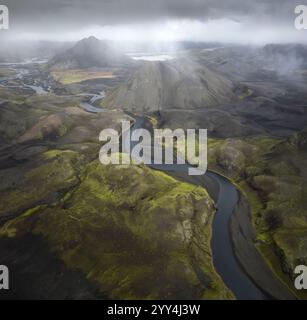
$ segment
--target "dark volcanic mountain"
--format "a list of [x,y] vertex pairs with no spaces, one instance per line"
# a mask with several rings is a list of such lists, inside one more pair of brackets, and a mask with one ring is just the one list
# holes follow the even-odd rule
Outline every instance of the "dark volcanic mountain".
[[136,71],[126,83],[109,94],[105,102],[108,107],[122,109],[137,112],[149,112],[161,110],[178,109],[184,110],[193,109],[198,109],[203,107],[216,105],[231,102],[235,97],[233,91],[235,86],[230,80],[223,76],[198,63],[189,57],[186,57],[165,62],[149,62],[142,64],[140,68]]
[[115,67],[122,66],[129,63],[134,62],[129,57],[111,47],[105,41],[101,41],[94,37],[90,37],[84,39],[80,41],[73,47],[60,54],[56,55],[53,59],[49,61],[48,65],[50,69],[79,69],[97,67]]

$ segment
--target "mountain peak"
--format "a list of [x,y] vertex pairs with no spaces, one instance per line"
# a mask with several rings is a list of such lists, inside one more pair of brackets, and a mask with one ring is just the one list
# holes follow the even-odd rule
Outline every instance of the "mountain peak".
[[82,42],[85,43],[97,43],[101,42],[99,39],[94,36],[91,36],[89,37],[81,39],[78,43],[77,41],[77,44]]
[[94,36],[88,36],[90,37],[84,39],[91,40],[99,41],[99,39]]
[[55,69],[76,69],[80,68],[103,67],[115,67],[122,66],[128,63],[132,63],[131,59],[127,56],[116,50],[114,48],[104,41],[102,41],[93,36],[78,41],[73,47],[62,53],[53,58],[49,63],[50,68]]
[[105,42],[102,41],[93,36],[89,36],[91,37],[84,38],[76,43],[75,46],[70,50],[80,50],[81,48],[86,49],[91,49],[96,50],[102,46],[106,46]]

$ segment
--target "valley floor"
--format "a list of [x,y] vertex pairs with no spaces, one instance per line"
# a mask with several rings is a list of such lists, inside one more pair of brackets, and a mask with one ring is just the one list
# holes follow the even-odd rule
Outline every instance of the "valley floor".
[[[217,208],[219,189],[212,179],[206,179],[205,186],[179,174],[161,172],[144,166],[104,166],[98,162],[99,144],[98,137],[101,130],[107,128],[120,129],[121,120],[132,120],[132,116],[148,116],[152,125],[161,128],[207,128],[209,136],[209,169],[227,177],[240,190],[239,199],[231,223],[233,247],[240,264],[256,285],[272,298],[307,298],[306,293],[295,290],[293,286],[295,265],[307,263],[307,204],[306,173],[307,145],[306,78],[300,78],[295,81],[273,72],[265,66],[249,64],[249,53],[236,53],[220,48],[214,51],[197,51],[170,61],[138,63],[123,68],[55,70],[49,71],[45,64],[10,65],[0,66],[0,249],[1,263],[9,266],[13,274],[12,285],[15,289],[5,298],[142,299],[235,299],[234,294],[215,263],[212,242],[212,227]],[[244,73],[238,71],[237,63],[244,67]],[[258,267],[267,270],[260,275]]]

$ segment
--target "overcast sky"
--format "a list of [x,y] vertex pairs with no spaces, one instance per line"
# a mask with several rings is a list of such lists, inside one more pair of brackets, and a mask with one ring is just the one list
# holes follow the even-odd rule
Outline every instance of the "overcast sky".
[[0,31],[0,36],[9,36],[16,39],[77,40],[83,37],[93,35],[99,38],[104,38],[116,40],[151,40],[155,41],[182,40],[236,42],[249,43],[288,42],[307,42],[307,30],[297,31],[294,27],[294,7],[299,4],[307,4],[307,0],[175,0],[27,0],[0,0],[0,4],[6,4],[10,11],[10,31]]

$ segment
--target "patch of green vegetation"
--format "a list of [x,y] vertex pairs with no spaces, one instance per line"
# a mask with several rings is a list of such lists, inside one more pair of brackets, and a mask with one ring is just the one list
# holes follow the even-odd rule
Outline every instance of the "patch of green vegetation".
[[249,88],[248,88],[243,92],[241,92],[243,93],[239,95],[239,99],[242,100],[244,100],[249,97],[253,94],[253,91]]
[[101,107],[102,108],[108,109],[109,107],[110,102],[114,99],[117,93],[117,90],[116,89],[112,89],[108,91],[107,94],[105,98],[101,100],[100,104],[99,104]]
[[[259,243],[257,247],[274,271],[292,290],[293,288],[294,269],[299,262],[307,264],[307,240],[305,236],[307,232],[307,190],[306,183],[307,178],[304,172],[307,165],[306,138],[306,132],[304,131],[285,140],[268,137],[260,137],[237,139],[218,140],[209,142],[209,167],[219,171],[235,180],[251,204],[253,221]],[[301,293],[296,292],[298,297],[302,297]]]
[[82,159],[78,153],[70,151],[58,151],[55,150],[46,152],[43,156],[39,156],[34,160],[34,164],[30,167],[26,165],[22,168],[5,170],[1,171],[1,175],[5,178],[6,185],[2,188],[0,196],[0,215],[8,214],[16,212],[21,212],[36,205],[38,203],[56,200],[64,190],[68,189],[75,185],[78,181],[77,177],[79,164]]
[[52,75],[54,79],[62,84],[66,85],[83,82],[84,81],[94,79],[108,79],[113,78],[115,77],[113,73],[112,72],[100,71],[95,71],[83,70],[79,69],[81,70],[67,70],[55,71],[51,72]]
[[[27,210],[16,218],[6,223],[0,231],[0,236],[5,236],[11,238],[13,238],[17,236],[17,229],[15,226],[19,224],[20,228],[18,228],[18,236],[20,236],[26,232],[27,228],[23,229],[23,221],[27,220],[28,218],[31,219],[34,214],[47,207],[47,206],[43,205],[45,206],[38,206],[31,208]],[[27,222],[26,225],[28,224]]]
[[289,274],[284,272],[280,259],[280,258],[276,253],[276,251],[272,243],[268,244],[262,243],[264,242],[260,242],[256,244],[256,246],[259,251],[264,259],[268,264],[276,277],[289,288],[289,289],[297,298],[306,300],[307,298],[307,293],[303,290],[299,291],[294,289],[293,285],[294,281],[292,277],[289,277]]
[[0,68],[0,78],[3,77],[7,77],[15,75],[16,73],[13,69],[5,68]]
[[237,96],[240,100],[244,100],[253,95],[253,90],[247,86],[245,85],[241,85],[236,88],[235,87],[235,92]]
[[5,102],[1,107],[0,128],[0,142],[10,143],[29,128],[36,124],[38,118],[46,114],[38,108],[35,110],[23,102],[15,102],[11,100],[9,102]]
[[[96,161],[87,165],[80,178],[80,184],[76,187],[57,205],[36,210],[9,222],[2,228],[1,237],[18,237],[21,231],[44,237],[52,250],[66,265],[70,269],[77,269],[111,298],[124,299],[229,299],[233,296],[216,273],[212,264],[210,243],[211,237],[211,224],[215,211],[213,203],[205,189],[178,181],[163,173],[142,166],[105,166]],[[46,152],[44,156],[52,161],[64,155],[55,150]],[[199,267],[205,280],[201,283],[195,271],[195,265]]]

